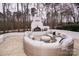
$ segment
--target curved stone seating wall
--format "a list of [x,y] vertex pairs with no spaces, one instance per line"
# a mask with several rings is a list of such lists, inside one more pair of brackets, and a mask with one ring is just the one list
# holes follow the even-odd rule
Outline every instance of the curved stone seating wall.
[[[56,43],[45,43],[45,42],[40,42],[41,41],[33,40],[32,39],[28,37],[28,34],[30,34],[29,32],[28,34],[25,33],[24,40],[23,42],[24,42],[23,44],[24,44],[24,51],[27,55],[30,55],[33,56],[34,55],[35,56],[39,55],[39,56],[46,56],[47,55],[48,56],[72,55],[73,52],[73,44],[69,44],[69,43],[73,43],[73,40],[72,41],[70,40],[69,43],[67,41],[65,43],[67,43],[67,44],[65,44],[63,43],[63,45],[60,45],[57,41]],[[40,34],[44,32],[41,32]],[[69,39],[72,39],[68,37]],[[71,48],[69,48],[70,46]],[[63,45],[65,45],[63,46]],[[67,48],[67,49],[66,49]]]
[[68,55],[68,51],[62,50],[59,48],[54,48],[56,49],[50,48],[46,48],[41,46],[41,47],[34,46],[29,43],[25,41],[24,42],[24,53],[25,51],[26,55],[35,56],[57,56]]

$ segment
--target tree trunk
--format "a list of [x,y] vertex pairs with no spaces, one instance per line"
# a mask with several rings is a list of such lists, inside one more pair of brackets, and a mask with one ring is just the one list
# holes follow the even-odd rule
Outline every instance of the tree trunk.
[[22,21],[23,26],[21,27],[23,27],[23,31],[25,31],[25,26],[24,22],[25,24],[24,18],[23,7],[23,5],[25,4],[21,3],[21,7],[22,13],[22,17],[23,23]]
[[3,15],[4,13],[3,20],[4,18],[3,23],[4,23],[3,28],[3,33],[5,33],[6,29],[6,28],[5,24],[6,26],[5,21],[5,17],[6,19],[5,14],[5,8],[6,4],[4,3],[2,4],[3,8]]
[[18,24],[16,25],[18,25],[17,29],[18,27],[18,33],[20,31],[19,24],[19,18],[18,14],[19,10],[19,3],[17,3],[17,16]]

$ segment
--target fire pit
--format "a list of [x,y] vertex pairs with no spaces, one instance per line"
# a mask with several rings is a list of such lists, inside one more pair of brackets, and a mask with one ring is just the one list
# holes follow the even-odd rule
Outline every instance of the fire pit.
[[24,52],[28,55],[72,55],[71,50],[72,52],[73,48],[69,48],[71,45],[72,47],[73,41],[73,39],[69,36],[68,36],[65,34],[60,33],[56,33],[55,31],[50,32],[46,31],[40,32],[42,31],[38,32],[28,32],[30,33],[25,32],[24,41]]

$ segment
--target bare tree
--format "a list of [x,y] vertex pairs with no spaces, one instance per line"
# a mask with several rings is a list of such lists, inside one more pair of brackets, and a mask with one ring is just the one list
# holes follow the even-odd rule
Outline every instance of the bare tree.
[[8,30],[12,28],[12,27],[11,24],[12,26],[11,19],[11,12],[9,10],[10,4],[8,3],[6,3],[6,28],[8,29],[6,29],[8,33]]
[[3,23],[4,22],[3,32],[4,34],[6,29],[6,25],[5,22],[6,22],[5,19],[6,18],[5,13],[5,9],[6,3],[4,3],[2,4],[3,8],[4,19]]
[[17,15],[18,25],[17,23],[18,27],[18,31],[20,31],[19,24],[19,3],[17,3]]

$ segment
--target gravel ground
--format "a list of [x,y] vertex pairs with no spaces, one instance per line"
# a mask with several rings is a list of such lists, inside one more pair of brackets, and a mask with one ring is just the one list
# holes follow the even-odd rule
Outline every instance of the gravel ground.
[[[26,56],[26,54],[24,53],[24,50],[23,50],[23,35],[13,35],[9,37],[6,37],[5,41],[3,43],[0,43],[0,56]],[[76,40],[74,41],[74,50],[73,50],[74,52],[73,52],[73,55],[76,55],[76,56],[78,55],[79,56],[79,39],[78,38],[79,38],[79,32],[64,31],[64,30],[61,31],[61,30],[58,30],[58,32],[65,33],[72,36],[73,38],[75,38]],[[19,34],[20,34],[20,33]],[[76,38],[77,38],[77,39]]]
[[0,55],[3,56],[26,56],[23,49],[23,36],[14,36],[6,38],[6,40],[1,44],[0,45]]

